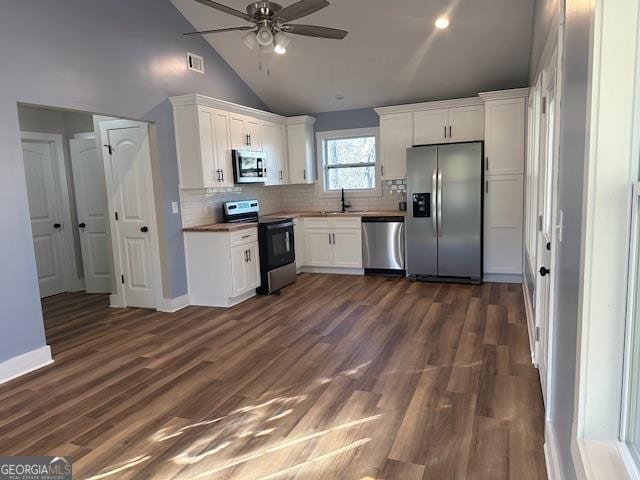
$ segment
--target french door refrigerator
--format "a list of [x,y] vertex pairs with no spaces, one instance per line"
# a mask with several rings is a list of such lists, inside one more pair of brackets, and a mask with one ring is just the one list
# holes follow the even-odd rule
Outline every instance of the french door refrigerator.
[[420,146],[407,149],[407,185],[409,205],[406,220],[407,258],[407,275],[412,279],[480,282],[482,277],[482,228],[483,142],[469,142],[451,144]]

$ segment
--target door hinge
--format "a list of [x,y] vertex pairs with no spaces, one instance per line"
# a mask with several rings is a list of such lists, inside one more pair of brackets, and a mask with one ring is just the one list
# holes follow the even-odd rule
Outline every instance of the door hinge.
[[537,220],[537,229],[539,232],[542,231],[543,225],[543,219],[542,215],[539,215]]
[[540,339],[540,328],[541,327],[537,326],[535,328],[535,340],[537,343]]
[[542,97],[542,102],[541,106],[542,114],[546,114],[547,108],[547,99],[546,97]]
[[104,144],[106,145],[102,145],[108,149],[109,156],[110,155],[112,155],[113,149],[111,145],[109,144]]
[[124,275],[121,275],[121,282],[124,286],[125,282],[125,278]]
[[119,218],[118,216],[118,212],[115,212],[115,219],[117,222]]

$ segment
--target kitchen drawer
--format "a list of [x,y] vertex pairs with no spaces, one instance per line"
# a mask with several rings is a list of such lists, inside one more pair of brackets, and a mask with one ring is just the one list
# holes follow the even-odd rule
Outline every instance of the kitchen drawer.
[[304,229],[325,229],[331,227],[331,219],[327,217],[305,217],[304,220]]
[[333,218],[333,227],[339,229],[361,229],[361,217],[341,217],[339,218]]
[[243,229],[236,231],[230,233],[230,247],[234,247],[240,245],[242,245],[258,241],[258,235],[257,228],[253,228],[251,229]]

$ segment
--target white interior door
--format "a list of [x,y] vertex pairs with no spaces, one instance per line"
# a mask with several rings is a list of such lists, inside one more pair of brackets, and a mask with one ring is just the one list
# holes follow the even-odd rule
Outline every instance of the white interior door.
[[109,241],[107,210],[107,200],[104,168],[101,158],[98,154],[95,138],[82,138],[78,139],[70,139],[70,147],[76,202],[84,272],[85,288],[87,293],[111,293],[111,261],[109,253]]
[[538,362],[542,392],[545,404],[549,406],[548,397],[548,381],[550,369],[550,348],[552,332],[553,312],[553,293],[555,269],[554,261],[555,257],[553,252],[555,239],[555,201],[557,184],[555,118],[556,110],[555,89],[556,77],[555,54],[543,74],[543,110],[541,118],[541,131],[539,201],[540,228],[538,234],[538,256],[537,305],[536,312],[538,332]]
[[147,123],[123,121],[104,122],[101,126],[103,141],[106,141],[105,156],[108,160],[111,179],[110,193],[117,218],[112,234],[117,235],[117,243],[119,258],[116,268],[119,272],[126,306],[152,308],[156,307],[155,276],[153,234],[151,230],[155,225],[153,193],[150,186],[151,173]]
[[62,230],[62,207],[60,203],[60,191],[57,170],[56,159],[52,152],[50,143],[22,140],[22,146],[33,239],[38,278],[41,298],[61,293],[69,290],[65,261]]

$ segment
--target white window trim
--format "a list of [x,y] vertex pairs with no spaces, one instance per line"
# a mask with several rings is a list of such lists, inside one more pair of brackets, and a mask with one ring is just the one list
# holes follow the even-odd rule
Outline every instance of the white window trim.
[[318,181],[316,187],[316,193],[318,197],[325,198],[336,198],[341,196],[341,191],[325,191],[324,145],[326,140],[371,136],[375,136],[376,147],[375,188],[369,189],[345,189],[345,195],[352,197],[365,197],[382,196],[382,183],[379,172],[380,156],[379,128],[373,127],[371,128],[365,128],[325,131],[316,133],[316,145],[317,153],[316,157],[318,165]]

